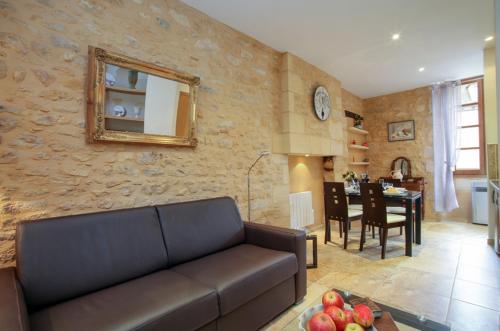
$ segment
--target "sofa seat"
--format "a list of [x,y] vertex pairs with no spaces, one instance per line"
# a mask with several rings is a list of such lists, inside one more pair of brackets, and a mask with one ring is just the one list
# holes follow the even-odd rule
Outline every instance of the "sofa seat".
[[291,278],[299,270],[296,255],[287,252],[272,250],[249,244],[242,244],[226,250],[186,263],[182,264],[170,269],[194,280],[216,289],[219,300],[219,309],[222,316],[226,315],[242,305],[248,302],[286,280]]
[[217,297],[215,290],[177,273],[167,270],[163,270],[140,278],[49,307],[37,312],[30,316],[32,331],[83,330],[193,330],[201,327],[217,319],[219,315]]

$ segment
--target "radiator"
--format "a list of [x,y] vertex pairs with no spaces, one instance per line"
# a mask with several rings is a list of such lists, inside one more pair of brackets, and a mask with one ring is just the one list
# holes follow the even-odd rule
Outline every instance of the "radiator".
[[304,229],[308,225],[314,224],[314,211],[312,207],[312,192],[308,191],[303,192],[293,193],[289,195],[290,211],[290,218],[291,222],[290,227],[294,229]]

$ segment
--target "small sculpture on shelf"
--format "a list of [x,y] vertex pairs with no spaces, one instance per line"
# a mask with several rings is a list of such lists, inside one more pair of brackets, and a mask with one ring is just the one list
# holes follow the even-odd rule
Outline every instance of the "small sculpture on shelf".
[[363,183],[369,183],[370,180],[369,177],[368,173],[362,173],[360,176],[361,180],[359,180]]
[[364,142],[362,145],[362,146],[367,147],[369,147],[368,142]]
[[355,113],[354,120],[354,127],[359,129],[363,129],[362,117],[360,115],[356,114]]
[[138,106],[134,106],[134,112],[135,118],[139,118],[142,116],[140,116],[142,111],[142,107]]
[[130,70],[128,74],[128,80],[130,89],[135,89],[138,79],[138,72],[134,70]]
[[114,114],[115,116],[124,117],[125,117],[127,113],[126,108],[120,105],[115,105],[113,108]]
[[353,139],[351,142],[352,145],[356,145],[357,142],[355,142],[357,141]]

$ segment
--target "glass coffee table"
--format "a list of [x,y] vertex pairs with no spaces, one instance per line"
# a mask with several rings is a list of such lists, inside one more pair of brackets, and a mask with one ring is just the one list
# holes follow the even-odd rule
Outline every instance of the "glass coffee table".
[[[443,324],[429,319],[424,316],[416,314],[396,308],[386,304],[384,304],[374,300],[375,303],[380,307],[383,312],[389,312],[400,331],[411,331],[415,330],[428,331],[449,331],[451,330],[449,325]],[[332,289],[342,295],[346,303],[349,303],[349,300],[362,298],[348,291],[337,289]],[[293,319],[282,329],[287,331],[295,330],[299,330],[299,319],[300,315]],[[310,307],[321,304],[321,297],[312,303]],[[381,331],[385,330],[377,330]]]

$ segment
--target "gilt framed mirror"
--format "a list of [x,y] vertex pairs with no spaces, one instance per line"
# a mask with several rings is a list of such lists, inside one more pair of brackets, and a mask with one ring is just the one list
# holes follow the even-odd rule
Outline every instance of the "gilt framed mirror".
[[89,143],[110,142],[153,144],[193,147],[197,146],[196,131],[196,100],[200,79],[195,76],[135,59],[99,48],[89,46],[89,60],[87,110],[87,136]]

